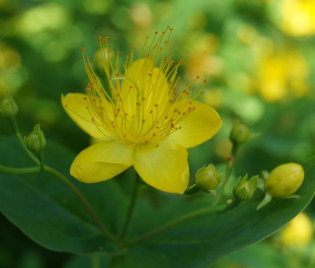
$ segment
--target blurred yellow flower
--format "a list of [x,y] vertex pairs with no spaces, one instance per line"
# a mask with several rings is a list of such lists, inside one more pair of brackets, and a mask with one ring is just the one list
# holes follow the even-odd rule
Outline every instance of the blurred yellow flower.
[[72,93],[62,96],[62,103],[69,116],[85,131],[94,138],[102,140],[102,142],[94,144],[81,152],[72,163],[70,173],[79,180],[88,183],[103,181],[111,178],[133,165],[138,173],[145,182],[160,190],[175,193],[183,193],[187,188],[189,177],[189,171],[186,148],[194,147],[209,139],[217,132],[221,125],[221,119],[215,110],[210,107],[195,100],[200,92],[192,96],[193,91],[189,86],[178,92],[176,88],[180,77],[176,78],[178,68],[181,63],[175,64],[171,57],[165,57],[172,28],[169,28],[169,36],[165,39],[166,31],[160,35],[156,35],[149,45],[146,51],[142,50],[138,60],[134,61],[133,52],[128,56],[124,65],[124,75],[119,71],[118,52],[114,65],[111,59],[112,52],[109,50],[107,38],[100,40],[100,45],[103,52],[101,62],[108,79],[109,90],[103,88],[88,59],[83,58],[90,82],[86,90],[87,94]]
[[282,16],[281,28],[287,33],[296,36],[311,35],[315,34],[315,0],[282,0],[279,10],[281,10]]
[[291,93],[295,97],[300,97],[305,96],[308,92],[308,87],[307,80],[309,73],[309,67],[303,57],[295,51],[289,51],[286,53],[284,52],[281,54],[272,53],[261,61],[258,68],[258,78],[259,92],[265,101],[272,102],[280,100]]
[[187,50],[187,62],[188,62],[186,70],[186,76],[190,78],[196,77],[197,75],[211,77],[209,76],[214,76],[218,75],[222,72],[223,66],[223,60],[219,57],[213,54],[218,49],[219,45],[219,40],[217,36],[208,33],[196,38],[196,40],[192,38],[193,45],[189,43]]
[[280,240],[283,246],[287,247],[298,246],[304,246],[308,244],[311,240],[313,235],[313,227],[311,222],[309,218],[306,214],[302,212],[293,219],[280,233]]

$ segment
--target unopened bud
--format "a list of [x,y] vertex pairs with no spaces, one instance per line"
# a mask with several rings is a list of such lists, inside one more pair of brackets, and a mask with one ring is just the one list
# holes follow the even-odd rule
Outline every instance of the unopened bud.
[[288,164],[283,164],[279,166],[272,170],[268,178],[265,183],[265,189],[271,196],[276,197],[285,197],[290,195],[294,193],[299,189],[303,182],[304,178],[304,171],[302,166],[298,164],[294,163],[286,163]]
[[233,127],[230,134],[230,140],[234,143],[238,145],[240,145],[246,142],[248,139],[250,135],[250,133],[249,129],[246,125],[239,122],[236,122],[233,126]]
[[216,169],[215,170],[215,166],[211,164],[208,165],[208,166],[200,168],[196,173],[195,177],[196,185],[198,185],[199,188],[204,191],[208,191],[216,189],[220,182],[220,176]]
[[45,139],[43,131],[40,129],[40,125],[38,123],[34,128],[32,132],[30,133],[28,137],[25,137],[25,141],[28,148],[32,151],[36,153],[39,153],[45,148],[46,144],[46,139]]
[[11,95],[6,95],[5,97],[0,100],[0,109],[4,117],[12,117],[16,115],[18,111],[18,107],[16,103],[12,97]]
[[234,189],[234,195],[239,199],[244,201],[250,199],[253,195],[255,191],[256,187],[253,182],[252,180],[247,180],[247,175],[245,175],[238,183]]

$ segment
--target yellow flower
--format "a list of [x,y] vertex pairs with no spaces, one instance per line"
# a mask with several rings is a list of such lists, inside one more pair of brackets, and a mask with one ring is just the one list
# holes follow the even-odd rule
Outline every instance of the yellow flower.
[[[300,36],[313,35],[315,32],[315,4],[314,0],[282,0],[280,6],[279,10],[281,10],[282,20],[281,27],[285,32],[295,36]],[[279,20],[278,16],[277,18],[278,22]]]
[[261,61],[258,68],[258,72],[259,92],[265,101],[270,102],[279,101],[291,93],[294,97],[300,97],[305,96],[308,92],[308,83],[309,67],[303,56],[297,51],[292,51],[283,51],[282,54],[273,52]]
[[[165,56],[172,28],[168,28],[170,33],[164,41],[166,32],[155,36],[148,46],[145,56],[143,48],[138,59],[134,61],[132,50],[124,65],[124,75],[119,71],[118,51],[114,65],[111,59],[111,52],[108,47],[108,38],[100,39],[100,44],[102,53],[101,62],[108,79],[108,89],[102,86],[89,61],[83,55],[86,71],[90,80],[86,90],[87,94],[72,93],[62,96],[62,103],[69,116],[86,132],[94,138],[103,141],[92,145],[80,153],[73,162],[70,171],[73,176],[82,182],[91,183],[110,179],[133,165],[140,176],[146,183],[160,190],[175,193],[183,193],[187,187],[189,178],[189,171],[186,148],[190,148],[200,144],[211,138],[218,130],[222,124],[219,116],[215,110],[210,107],[195,100],[200,92],[193,96],[193,90],[189,87],[177,92],[177,85],[180,78],[176,78],[177,70],[181,63],[175,64],[171,58]],[[148,37],[145,43],[144,49],[147,45]]]
[[299,246],[305,246],[312,240],[313,232],[313,227],[311,221],[307,215],[302,212],[299,214],[281,231],[280,236],[280,240],[284,246],[288,247]]

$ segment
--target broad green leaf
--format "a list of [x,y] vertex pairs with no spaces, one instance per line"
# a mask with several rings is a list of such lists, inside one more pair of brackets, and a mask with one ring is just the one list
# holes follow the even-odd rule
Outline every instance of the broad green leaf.
[[[302,198],[298,199],[275,199],[265,207],[258,211],[255,210],[259,200],[245,204],[223,214],[219,214],[205,215],[188,220],[170,228],[129,249],[126,255],[118,260],[115,267],[196,267],[208,267],[221,257],[232,252],[263,239],[275,232],[293,218],[307,206],[313,198],[315,191],[315,158],[312,158],[303,165],[305,172],[305,180],[302,186],[297,193]],[[144,213],[139,212],[133,222],[131,239],[141,235],[185,213],[211,204],[211,199],[207,200],[203,198],[200,200],[189,200],[184,203],[175,200],[167,206],[157,210]]]
[[[263,239],[276,231],[290,220],[306,207],[314,196],[315,186],[315,157],[304,164],[305,174],[305,180],[298,192],[300,199],[275,199],[265,207],[258,211],[255,210],[259,200],[247,203],[223,214],[204,215],[188,220],[170,228],[138,244],[126,249],[125,254],[120,257],[116,256],[111,263],[112,267],[207,267],[223,256],[227,254]],[[72,192],[54,177],[43,173],[35,175],[19,176],[0,175],[0,208],[4,215],[16,225],[27,235],[43,246],[52,250],[80,253],[104,252],[112,250],[112,245],[101,234]],[[213,200],[209,195],[203,194],[190,197],[166,194],[154,191],[152,204],[157,204],[161,200],[164,205],[154,209],[145,204],[143,196],[140,199],[128,233],[128,239],[132,240],[167,222],[184,214],[210,205]],[[71,179],[85,195],[97,213],[112,232],[117,233],[125,216],[128,201],[114,180],[92,185],[83,184]],[[14,166],[26,166],[31,165],[13,138],[0,138],[0,163]],[[47,148],[46,153],[47,162],[66,174],[74,155],[55,145]],[[101,264],[109,262],[108,257],[101,258]]]
[[[5,216],[28,236],[41,245],[52,250],[79,253],[104,252],[112,250],[112,246],[95,225],[90,216],[86,211],[79,200],[69,188],[55,177],[46,173],[16,176],[0,174],[0,209]],[[121,226],[128,202],[116,182],[112,180],[97,184],[82,184],[69,176],[69,180],[76,185],[85,196],[103,223],[115,234]],[[0,164],[15,167],[25,167],[33,165],[22,150],[15,138],[0,137]],[[67,175],[69,174],[69,167],[75,155],[55,144],[48,143],[45,153],[46,163]]]

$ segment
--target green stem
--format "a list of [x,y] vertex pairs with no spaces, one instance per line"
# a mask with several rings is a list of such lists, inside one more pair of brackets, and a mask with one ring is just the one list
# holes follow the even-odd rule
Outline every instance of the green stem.
[[44,155],[42,149],[39,154],[39,158],[40,162],[39,164],[42,171],[44,168]]
[[135,170],[135,175],[133,191],[126,217],[122,231],[120,237],[122,239],[124,238],[128,230],[128,229],[132,216],[135,206],[136,201],[138,196],[139,184],[139,176]]
[[225,178],[228,179],[232,171],[235,160],[235,159],[239,146],[233,143],[232,144],[232,149],[231,154],[228,159],[227,163],[226,168]]
[[15,118],[14,117],[10,117],[9,120],[14,131],[17,137],[19,142],[24,150],[33,162],[37,165],[41,164],[40,163],[40,162],[34,155],[27,147],[21,134],[19,129]]
[[41,171],[41,168],[39,167],[34,167],[20,168],[16,168],[8,167],[0,165],[0,174],[6,174],[15,175],[28,174],[37,173]]
[[97,254],[93,254],[95,255],[92,255],[92,266],[90,267],[95,268],[100,268],[101,266],[101,256]]
[[98,227],[103,233],[106,237],[110,239],[112,242],[117,243],[116,239],[102,223],[91,207],[86,199],[78,189],[69,181],[67,177],[66,177],[58,171],[46,165],[44,165],[43,170],[44,171],[53,175],[67,185],[72,191],[79,199],[93,220]]
[[193,218],[201,216],[215,212],[215,206],[210,207],[212,208],[206,207],[207,208],[202,208],[198,210],[190,212],[168,222],[161,226],[156,228],[149,232],[130,241],[124,245],[129,246],[137,244],[162,232],[178,224]]

